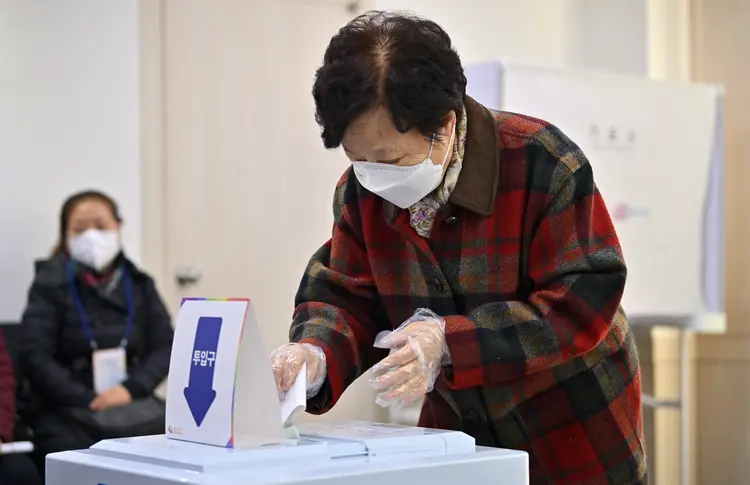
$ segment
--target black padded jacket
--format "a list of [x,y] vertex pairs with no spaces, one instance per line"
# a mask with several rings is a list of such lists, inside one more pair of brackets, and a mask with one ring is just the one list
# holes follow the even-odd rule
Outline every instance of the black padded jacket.
[[[28,302],[22,318],[21,360],[24,374],[28,380],[35,400],[40,407],[54,410],[63,407],[86,407],[94,398],[92,364],[92,350],[76,308],[66,270],[68,257],[63,254],[36,263],[36,275],[29,291]],[[134,399],[150,395],[168,373],[173,335],[171,320],[152,279],[121,254],[115,263],[131,274],[134,323],[127,345],[127,362],[128,378],[123,384]],[[122,279],[106,292],[102,287],[84,283],[84,269],[79,266],[75,273],[74,280],[98,347],[102,349],[117,347],[124,335],[128,313],[127,299]]]

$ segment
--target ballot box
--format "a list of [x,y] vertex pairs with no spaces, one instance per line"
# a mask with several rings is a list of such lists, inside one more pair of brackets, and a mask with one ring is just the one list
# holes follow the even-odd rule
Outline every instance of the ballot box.
[[333,424],[309,423],[298,427],[295,419],[306,407],[306,373],[302,369],[291,389],[280,400],[250,299],[186,298],[181,303],[170,362],[164,435],[103,440],[88,449],[51,454],[46,457],[46,485],[269,485],[273,484],[382,485],[454,484],[458,483],[528,485],[528,454],[518,451],[478,447],[472,437],[458,431],[443,431],[397,425],[360,422]]
[[300,428],[300,439],[277,444],[241,450],[167,439],[164,435],[103,441],[86,450],[63,452],[49,455],[47,459],[47,485],[163,485],[172,484],[201,485],[301,485],[305,484],[348,485],[444,485],[466,483],[481,484],[528,485],[528,455],[524,452],[475,446],[473,438],[461,432],[441,431],[385,424],[355,422],[332,425],[317,425]]

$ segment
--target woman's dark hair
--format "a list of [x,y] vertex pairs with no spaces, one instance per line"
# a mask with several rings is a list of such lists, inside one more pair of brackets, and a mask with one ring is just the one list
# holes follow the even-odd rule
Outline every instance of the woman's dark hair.
[[118,207],[115,201],[109,196],[101,192],[93,190],[87,190],[72,195],[65,200],[61,209],[59,217],[59,228],[58,241],[52,254],[55,255],[65,252],[67,244],[67,233],[70,217],[73,211],[79,203],[90,200],[97,200],[107,205],[110,209],[114,218],[118,223],[122,222]]
[[466,81],[462,65],[447,33],[434,22],[403,12],[370,11],[352,20],[333,37],[324,55],[323,64],[316,73],[313,91],[316,108],[316,121],[321,126],[323,143],[326,148],[337,148],[351,122],[361,114],[380,105],[387,109],[397,130],[402,133],[415,129],[428,137],[437,136],[444,123],[444,119],[448,112],[461,110],[465,93]]

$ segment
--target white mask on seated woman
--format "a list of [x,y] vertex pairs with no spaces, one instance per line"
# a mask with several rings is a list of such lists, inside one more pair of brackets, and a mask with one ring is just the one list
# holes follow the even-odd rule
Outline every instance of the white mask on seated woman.
[[111,264],[117,256],[121,249],[119,233],[116,231],[105,231],[97,229],[89,229],[70,239],[68,243],[68,249],[71,257],[75,260],[97,271],[101,271]]

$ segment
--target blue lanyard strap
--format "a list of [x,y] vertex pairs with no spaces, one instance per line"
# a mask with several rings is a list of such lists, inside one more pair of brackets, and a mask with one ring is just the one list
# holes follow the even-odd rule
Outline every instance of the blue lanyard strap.
[[[75,283],[75,269],[73,261],[69,261],[67,265],[67,271],[68,281],[76,308],[81,324],[93,350],[97,350],[98,346],[93,334],[93,331],[88,320],[81,298]],[[130,273],[126,267],[123,267],[122,276],[128,313],[124,335],[120,343],[121,348],[126,348],[130,334],[133,328],[135,312],[134,307],[132,283]]]

